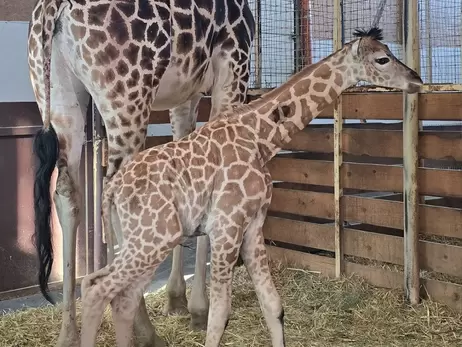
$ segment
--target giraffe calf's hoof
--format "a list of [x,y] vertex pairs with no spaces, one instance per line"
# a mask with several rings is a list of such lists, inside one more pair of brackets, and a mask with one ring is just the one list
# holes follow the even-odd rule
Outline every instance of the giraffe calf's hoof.
[[207,330],[208,316],[208,311],[206,311],[202,313],[192,313],[191,315],[190,328],[195,331],[205,331]]
[[164,315],[168,316],[169,315],[187,315],[189,314],[188,307],[187,309],[188,303],[186,297],[187,296],[182,296],[174,297],[168,296],[167,302],[165,306],[163,311]]

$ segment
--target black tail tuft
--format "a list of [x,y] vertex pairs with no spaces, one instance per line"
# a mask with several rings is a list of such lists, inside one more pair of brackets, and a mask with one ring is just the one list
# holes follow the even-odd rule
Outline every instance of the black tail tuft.
[[35,240],[39,261],[39,283],[40,289],[43,295],[50,303],[55,304],[48,292],[48,280],[52,270],[53,258],[52,235],[50,221],[52,204],[50,190],[51,176],[58,160],[59,148],[59,143],[56,133],[51,124],[49,128],[39,130],[35,137],[33,147],[34,153],[38,160],[35,173],[34,182],[34,200],[35,222]]

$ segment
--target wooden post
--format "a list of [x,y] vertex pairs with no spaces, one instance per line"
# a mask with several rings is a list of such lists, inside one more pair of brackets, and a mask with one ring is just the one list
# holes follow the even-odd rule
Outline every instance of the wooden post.
[[[344,222],[342,200],[343,195],[342,180],[343,151],[342,146],[342,130],[343,126],[342,107],[342,95],[340,95],[334,109],[334,186],[335,208],[335,273],[336,277],[340,277],[343,272],[344,258],[343,235],[343,230]],[[343,0],[334,0],[334,21],[333,44],[334,51],[335,51],[341,48],[343,44],[342,26],[343,8]]]
[[[417,175],[418,175],[418,136],[419,126],[418,111],[418,94],[414,94],[410,95],[404,92],[403,103],[404,113],[403,128],[403,149],[404,165],[403,169],[404,195],[404,278],[406,297],[410,304],[414,305],[419,303],[419,292],[420,286],[418,253],[419,231],[419,195]],[[420,69],[419,33],[418,6],[418,0],[409,0],[404,1],[403,14],[403,38],[405,57],[405,62],[409,67],[415,69],[418,73]]]

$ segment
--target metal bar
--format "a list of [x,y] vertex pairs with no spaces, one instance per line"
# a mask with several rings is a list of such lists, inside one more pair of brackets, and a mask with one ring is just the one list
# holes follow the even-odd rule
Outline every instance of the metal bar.
[[[336,277],[340,277],[343,273],[344,261],[343,232],[344,223],[342,202],[343,192],[341,175],[342,175],[343,156],[342,143],[342,130],[343,126],[342,107],[342,95],[340,95],[334,108],[334,186],[335,208],[335,273]],[[341,48],[343,43],[343,0],[334,0],[334,20],[333,43],[334,52],[335,51]]]
[[[418,94],[409,94],[404,92],[403,105],[404,109],[403,132],[403,160],[404,223],[404,278],[406,298],[412,305],[418,304],[420,299],[419,294],[419,290],[420,286],[418,252],[419,230],[419,194],[417,178],[418,166],[418,134],[419,130],[418,107]],[[404,2],[403,15],[403,37],[405,56],[405,64],[419,72],[420,68],[419,36],[418,29],[418,0],[409,0]]]
[[256,28],[254,40],[255,68],[255,84],[256,88],[261,88],[262,80],[262,67],[261,44],[261,0],[255,0],[255,26]]
[[432,55],[431,33],[431,17],[430,4],[430,0],[426,0],[425,3],[425,12],[426,16],[425,20],[426,24],[426,28],[427,48],[427,67],[428,83],[432,83],[432,60],[433,62]]
[[101,268],[105,265],[106,258],[106,254],[102,236],[102,228],[101,207],[103,172],[102,162],[103,156],[103,149],[102,140],[104,136],[104,131],[101,116],[95,104],[92,101],[93,129],[93,186],[94,230],[94,271],[95,271]]

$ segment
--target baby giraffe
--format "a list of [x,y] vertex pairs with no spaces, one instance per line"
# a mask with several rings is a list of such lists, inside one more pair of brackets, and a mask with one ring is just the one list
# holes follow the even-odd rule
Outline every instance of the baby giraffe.
[[271,336],[273,347],[285,347],[283,323],[284,312],[280,298],[273,283],[266,253],[262,228],[272,196],[272,179],[265,164],[286,144],[328,105],[334,102],[342,91],[360,81],[366,81],[380,86],[398,88],[409,93],[417,93],[423,83],[419,75],[399,61],[382,42],[381,29],[373,28],[368,31],[356,30],[355,39],[340,50],[294,75],[287,82],[256,100],[212,121],[180,140],[145,150],[137,155],[114,176],[103,195],[103,220],[109,236],[113,228],[124,236],[121,250],[112,263],[85,278],[82,283],[82,347],[94,346],[103,311],[107,304],[111,303],[118,347],[130,346],[133,320],[141,296],[146,286],[153,278],[156,269],[174,247],[185,238],[205,234],[209,235],[211,246],[211,269],[210,304],[205,347],[218,347],[230,316],[233,268],[240,254],[252,281]]

